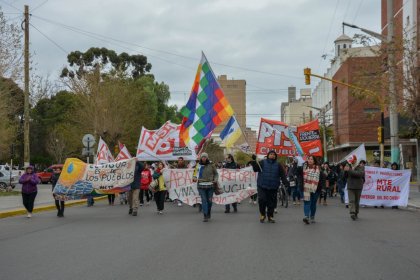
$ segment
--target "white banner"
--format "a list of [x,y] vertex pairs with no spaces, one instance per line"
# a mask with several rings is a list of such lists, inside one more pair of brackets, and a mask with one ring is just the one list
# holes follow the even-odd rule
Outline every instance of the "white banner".
[[[387,207],[396,206],[407,207],[410,188],[410,184],[411,170],[394,170],[383,168],[365,166],[365,181],[360,201],[360,205],[373,206],[383,206]],[[346,203],[348,203],[348,195],[346,190],[345,199]]]
[[[218,169],[219,177],[218,181],[224,193],[220,195],[214,195],[213,198],[214,203],[223,205],[241,201],[257,193],[256,174],[251,167],[240,169]],[[193,173],[194,169],[164,169],[163,174],[165,181],[165,183],[168,188],[170,198],[180,200],[184,203],[192,206],[197,203],[202,203],[197,188],[197,183],[193,182]]]
[[142,128],[139,140],[137,152],[137,158],[144,161],[167,160],[176,160],[180,157],[182,157],[186,160],[196,160],[196,153],[184,145],[180,143],[179,139],[180,125],[174,124],[168,121],[159,130],[149,130],[143,127]]
[[100,138],[97,151],[96,159],[95,163],[99,165],[99,164],[103,164],[111,162],[114,162],[115,160],[108,146],[102,138]]

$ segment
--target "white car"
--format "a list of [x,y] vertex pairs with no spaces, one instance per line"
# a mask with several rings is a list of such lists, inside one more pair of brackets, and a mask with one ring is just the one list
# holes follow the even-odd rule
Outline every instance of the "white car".
[[[0,171],[5,171],[9,172],[10,170],[10,166],[6,164],[4,165],[0,165]],[[12,175],[15,176],[20,176],[21,171],[15,168],[13,168],[12,171]]]
[[16,184],[18,184],[19,180],[19,176],[14,175],[10,176],[10,173],[11,172],[2,170],[1,172],[0,170],[0,190],[5,190],[9,185],[14,189]]

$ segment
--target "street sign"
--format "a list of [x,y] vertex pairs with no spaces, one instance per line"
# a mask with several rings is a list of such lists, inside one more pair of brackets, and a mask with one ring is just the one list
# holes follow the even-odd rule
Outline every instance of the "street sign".
[[87,148],[83,148],[82,150],[82,154],[83,156],[87,156],[94,155],[94,150],[93,148],[89,148],[89,151]]
[[375,150],[374,152],[373,150],[373,154],[375,157],[379,157],[380,155],[380,151]]
[[85,147],[93,147],[96,142],[94,136],[91,134],[85,134],[82,139],[82,142]]
[[[385,150],[384,153],[384,157],[390,157],[391,155],[391,151],[389,150]],[[373,152],[373,156],[378,157],[380,156],[380,151],[378,150],[374,150]]]

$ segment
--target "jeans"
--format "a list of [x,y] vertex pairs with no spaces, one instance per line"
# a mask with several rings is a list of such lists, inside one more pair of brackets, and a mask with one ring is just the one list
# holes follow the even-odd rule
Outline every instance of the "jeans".
[[108,194],[108,199],[109,205],[114,205],[115,198],[115,194]]
[[300,201],[301,197],[300,191],[299,191],[297,187],[293,187],[289,188],[291,189],[292,198],[295,203],[296,199],[299,201]]
[[345,201],[345,192],[344,194],[345,184],[344,186],[339,184],[337,185],[338,187],[338,191],[340,195],[341,204],[342,203],[346,202]]
[[26,207],[27,212],[32,213],[34,206],[34,202],[36,195],[37,197],[37,192],[32,192],[34,193],[22,193],[22,198],[25,209]]
[[266,215],[271,218],[273,217],[274,213],[274,209],[276,208],[277,204],[277,195],[278,189],[266,189],[258,187],[258,199],[260,215],[265,217]]
[[310,200],[308,201],[304,201],[304,213],[305,217],[310,217],[314,218],[315,216],[316,210],[316,206],[319,193],[314,192],[316,193],[310,193]]
[[204,217],[208,217],[211,213],[212,203],[213,194],[214,192],[212,187],[208,188],[199,188],[198,191],[200,195],[202,202],[202,210]]

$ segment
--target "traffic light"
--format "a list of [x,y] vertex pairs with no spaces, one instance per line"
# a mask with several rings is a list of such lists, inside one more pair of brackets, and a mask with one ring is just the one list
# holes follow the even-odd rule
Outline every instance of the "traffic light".
[[310,83],[311,69],[309,68],[305,68],[304,71],[305,79],[305,83],[306,85],[310,85]]
[[384,128],[381,126],[380,125],[377,129],[378,133],[378,142],[379,144],[383,144],[384,142],[384,132],[383,134]]

